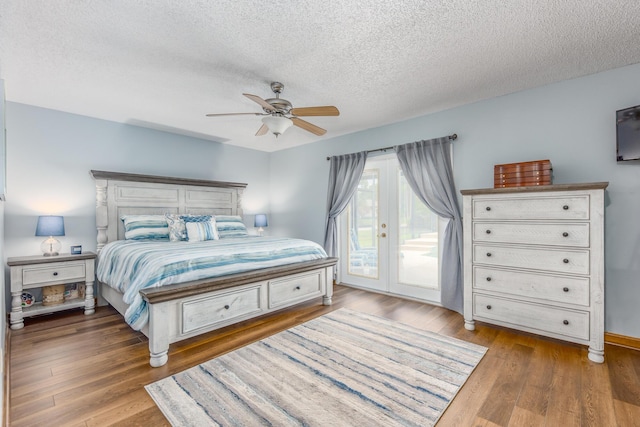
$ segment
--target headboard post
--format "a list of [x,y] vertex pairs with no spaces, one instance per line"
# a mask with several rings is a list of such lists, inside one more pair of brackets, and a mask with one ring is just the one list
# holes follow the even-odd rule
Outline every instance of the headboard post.
[[238,216],[243,217],[242,200],[243,194],[243,190],[242,188],[238,188],[237,191],[237,215],[240,215]]
[[97,239],[97,252],[99,253],[108,241],[107,233],[108,223],[107,193],[107,180],[99,179],[95,179],[96,189],[96,217]]

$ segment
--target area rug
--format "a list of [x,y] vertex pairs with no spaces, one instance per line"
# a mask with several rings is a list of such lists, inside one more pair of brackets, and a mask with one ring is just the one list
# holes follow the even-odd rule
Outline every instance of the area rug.
[[173,426],[359,426],[429,426],[434,425],[486,352],[484,347],[414,328],[398,322],[349,310],[343,308],[279,333],[147,386],[147,391]]

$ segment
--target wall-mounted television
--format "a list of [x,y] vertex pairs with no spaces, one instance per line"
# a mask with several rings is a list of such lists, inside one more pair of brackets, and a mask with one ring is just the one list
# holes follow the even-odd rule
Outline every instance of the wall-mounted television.
[[617,161],[640,160],[640,105],[616,111],[616,140]]

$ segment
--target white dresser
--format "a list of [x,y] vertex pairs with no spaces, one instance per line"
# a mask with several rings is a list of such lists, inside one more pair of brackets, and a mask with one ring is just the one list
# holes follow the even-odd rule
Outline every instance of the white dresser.
[[553,185],[533,187],[463,190],[464,244],[464,309],[465,327],[469,330],[475,329],[475,320],[530,332],[589,346],[589,359],[600,363],[604,361],[604,192],[608,182]]

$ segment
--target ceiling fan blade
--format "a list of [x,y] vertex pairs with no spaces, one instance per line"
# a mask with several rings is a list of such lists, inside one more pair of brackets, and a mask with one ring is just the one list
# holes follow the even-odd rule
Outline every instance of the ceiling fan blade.
[[339,110],[334,106],[318,106],[314,107],[293,108],[290,113],[297,116],[339,116]]
[[266,134],[269,130],[268,126],[266,124],[262,124],[262,125],[256,133],[255,136],[261,136]]
[[258,96],[250,94],[244,93],[243,94],[243,95],[257,103],[262,106],[265,110],[270,111],[275,111],[274,107],[263,99]]
[[226,116],[237,115],[266,115],[266,113],[213,113],[211,114],[206,114],[207,117]]
[[304,120],[300,119],[296,117],[292,117],[291,120],[292,120],[294,125],[315,134],[316,135],[320,136],[324,135],[327,131],[324,129],[310,123]]

